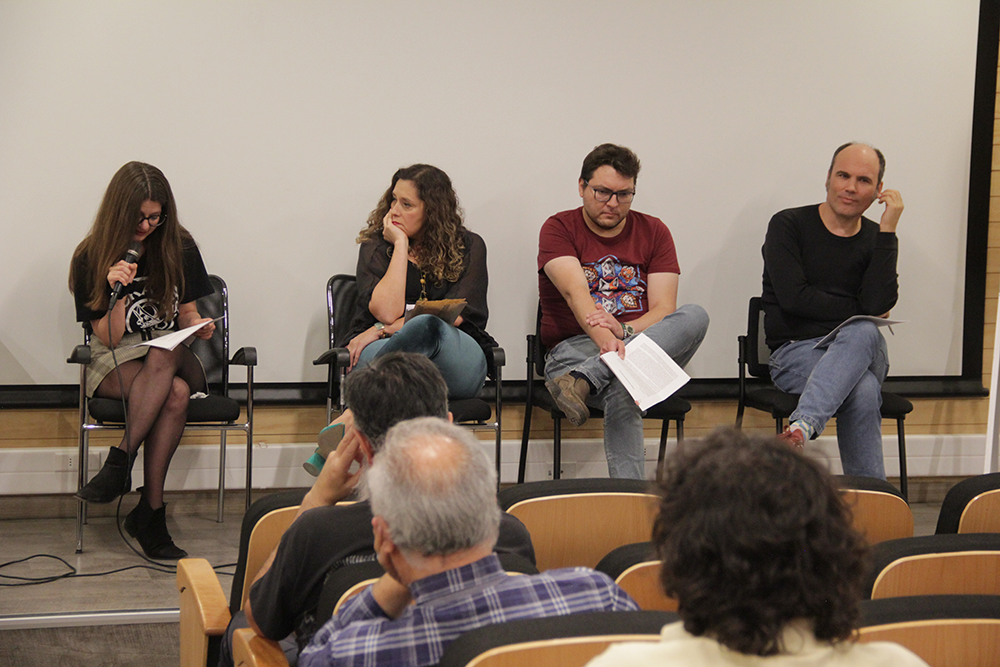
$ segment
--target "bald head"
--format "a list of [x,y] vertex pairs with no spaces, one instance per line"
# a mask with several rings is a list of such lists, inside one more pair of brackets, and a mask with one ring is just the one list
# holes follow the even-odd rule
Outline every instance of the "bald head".
[[885,168],[885,160],[884,156],[880,150],[870,145],[857,142],[849,142],[842,145],[836,149],[833,155],[828,173],[828,178],[833,173],[838,158],[844,151],[848,151],[847,155],[853,157],[862,157],[866,159],[874,159],[877,172],[876,184],[881,184],[884,176]]
[[373,514],[386,520],[392,540],[398,547],[424,556],[447,555],[484,544],[493,545],[498,534],[500,515],[495,496],[496,474],[483,449],[471,433],[439,418],[422,418],[403,422],[390,429],[379,455],[374,458],[367,480]]

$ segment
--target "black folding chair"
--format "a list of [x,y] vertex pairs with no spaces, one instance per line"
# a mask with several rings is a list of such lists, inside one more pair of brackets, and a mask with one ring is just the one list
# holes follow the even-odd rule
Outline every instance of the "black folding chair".
[[[524,483],[527,453],[530,436],[532,410],[535,405],[551,414],[553,421],[553,479],[560,479],[561,455],[561,422],[566,416],[556,405],[544,383],[545,348],[541,341],[540,329],[541,325],[541,308],[539,304],[536,316],[536,333],[527,335],[526,375],[527,379],[524,417],[518,473],[518,483]],[[658,458],[658,468],[663,466],[670,421],[676,422],[678,444],[683,441],[683,431],[685,415],[692,409],[690,403],[675,394],[647,410],[645,418],[662,420]],[[603,412],[596,408],[590,407],[591,417],[603,418]]]
[[[747,333],[738,337],[739,355],[739,397],[736,421],[736,427],[741,428],[745,408],[750,407],[771,414],[776,424],[776,432],[780,434],[784,428],[784,423],[796,408],[800,395],[783,392],[774,386],[770,378],[769,362],[770,351],[765,342],[764,325],[764,314],[761,297],[752,297],[749,303]],[[913,403],[894,393],[882,391],[881,415],[883,419],[896,419],[900,467],[900,490],[905,501],[908,492],[904,422],[906,417],[913,409]],[[747,378],[748,372],[750,377],[759,381],[752,383]]]

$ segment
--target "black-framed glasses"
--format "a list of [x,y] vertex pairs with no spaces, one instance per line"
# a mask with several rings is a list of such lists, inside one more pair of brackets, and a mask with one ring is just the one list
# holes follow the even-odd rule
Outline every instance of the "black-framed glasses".
[[161,224],[166,220],[166,214],[161,212],[162,213],[156,213],[148,216],[144,216],[140,218],[139,224],[146,222],[151,228],[155,228]]
[[635,190],[628,190],[614,191],[603,188],[596,188],[592,186],[587,182],[588,187],[593,191],[595,199],[599,202],[604,203],[609,202],[614,195],[618,202],[623,204],[631,202],[635,194]]

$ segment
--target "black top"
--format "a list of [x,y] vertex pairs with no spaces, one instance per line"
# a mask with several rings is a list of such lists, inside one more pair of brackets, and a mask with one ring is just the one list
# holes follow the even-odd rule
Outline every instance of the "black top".
[[[145,298],[144,289],[147,275],[146,258],[144,254],[138,261],[136,277],[131,284],[123,287],[119,298],[123,299],[128,295],[133,296],[127,312],[125,333],[132,333],[148,330],[164,330],[176,328],[176,307],[170,322],[165,321],[166,317],[156,317],[156,305]],[[176,303],[189,303],[214,292],[197,245],[193,243],[183,248],[184,292],[180,296]],[[92,310],[85,304],[91,296],[93,270],[86,255],[77,258],[78,263],[74,270],[74,293],[77,322],[89,322],[103,317],[108,310]]]
[[[488,278],[485,243],[479,235],[466,230],[462,273],[456,281],[435,285],[433,279],[428,277],[426,281],[427,300],[435,300],[465,298],[467,303],[461,314],[463,321],[458,328],[473,337],[480,346],[486,348],[495,346],[496,342],[485,330],[488,318],[487,292]],[[358,300],[350,337],[353,338],[375,324],[376,319],[368,309],[374,288],[386,273],[390,262],[393,246],[382,238],[365,242],[360,245],[357,269]],[[406,304],[414,304],[421,296],[420,271],[412,262],[408,262],[407,267],[405,298]]]
[[762,301],[764,306],[766,342],[772,351],[791,340],[803,340],[825,336],[845,320],[855,315],[883,315],[896,304],[898,292],[896,266],[898,247],[896,233],[881,232],[878,223],[863,217],[861,230],[852,237],[840,237],[827,230],[820,217],[818,204],[778,212],[770,221],[762,251],[764,259]]

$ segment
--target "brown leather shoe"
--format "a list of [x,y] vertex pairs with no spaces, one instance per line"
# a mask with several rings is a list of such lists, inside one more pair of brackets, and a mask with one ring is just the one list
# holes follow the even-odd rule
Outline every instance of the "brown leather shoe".
[[791,429],[790,427],[786,427],[785,431],[777,437],[781,441],[797,452],[801,453],[804,451],[805,443],[805,438],[803,433],[799,428]]
[[568,373],[546,381],[545,385],[555,401],[557,406],[574,426],[580,426],[586,422],[590,415],[590,411],[585,401],[590,393],[590,388],[586,380],[574,377]]

